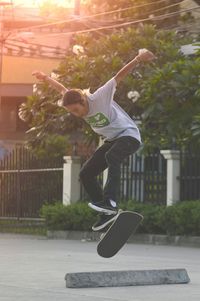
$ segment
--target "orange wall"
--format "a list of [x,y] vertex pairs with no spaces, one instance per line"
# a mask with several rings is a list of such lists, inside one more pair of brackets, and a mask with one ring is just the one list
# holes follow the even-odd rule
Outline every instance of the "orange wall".
[[41,58],[43,59],[35,58],[17,57],[7,56],[3,56],[2,78],[2,83],[19,84],[31,84],[35,82],[35,79],[31,76],[32,71],[36,70],[40,70],[43,71],[48,74],[54,69],[58,67],[58,66],[61,61],[60,59],[51,59]]

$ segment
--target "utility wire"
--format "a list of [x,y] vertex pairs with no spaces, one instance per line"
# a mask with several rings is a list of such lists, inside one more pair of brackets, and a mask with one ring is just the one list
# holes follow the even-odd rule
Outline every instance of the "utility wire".
[[[72,22],[83,20],[81,19],[86,19],[93,18],[104,15],[106,15],[114,13],[121,12],[133,9],[141,8],[142,7],[149,6],[154,4],[158,4],[167,1],[165,0],[158,0],[160,1],[155,1],[153,2],[140,5],[137,5],[121,9],[114,10],[100,13],[86,16],[82,16],[77,18],[71,18],[67,20],[63,20],[56,22],[51,23],[47,23],[39,25],[27,27],[22,28],[15,31],[13,32],[18,32],[28,30],[37,29],[47,27],[51,27],[51,26],[64,24],[74,21]],[[184,0],[182,0],[179,4],[184,1]],[[187,0],[185,0],[185,1],[189,1]]]
[[[93,28],[86,30],[73,31],[69,32],[53,33],[45,33],[45,36],[58,36],[62,34],[66,35],[70,34],[81,33],[87,32],[100,30],[107,29],[116,28],[122,26],[126,26],[130,24],[138,23],[147,21],[151,20],[150,21],[158,19],[159,17],[164,18],[162,17],[167,18],[171,16],[173,15],[171,14],[178,14],[189,11],[200,8],[198,7],[200,6],[189,9],[181,10],[182,11],[172,12],[172,13],[159,16],[155,16],[127,22],[113,25],[104,26],[97,28]],[[155,12],[165,9],[175,6],[179,5],[181,3],[177,3],[155,10],[154,10],[151,12],[148,13],[152,14]],[[66,23],[72,20],[77,20],[75,19],[71,19],[69,20],[61,21],[59,22],[51,23],[44,25],[45,27],[48,26],[53,26],[53,25]],[[98,15],[102,15],[118,11],[123,11],[121,10],[114,10],[116,11],[111,11],[86,17],[80,18],[79,17],[78,21],[87,18],[92,17]],[[27,27],[27,29],[35,29],[33,28],[43,27],[43,25],[37,25],[39,26]],[[167,0],[161,0],[159,1],[148,3],[148,5],[165,1]],[[21,31],[25,29],[26,28],[23,28],[19,30],[17,31]],[[139,6],[133,6],[136,7],[140,7],[145,5],[141,5]],[[131,8],[125,8],[122,10],[126,10]],[[183,1],[187,1],[189,0],[185,0]]]
[[[155,14],[153,13],[158,12],[164,10],[180,5],[180,1],[179,3],[176,3],[171,5],[165,6],[161,8],[153,10],[154,11],[149,11],[148,13],[150,14],[148,15]],[[114,22],[119,21],[127,20],[129,18],[121,18],[117,20],[107,20],[109,19],[99,20],[99,21],[104,22],[107,21],[111,22],[116,21]],[[184,0],[182,2],[184,1],[185,2],[190,0]],[[98,21],[94,22],[97,24],[98,22]]]
[[[118,28],[123,26],[127,26],[129,25],[147,21],[151,21],[163,19],[168,18],[172,16],[200,8],[199,6],[193,8],[179,11],[174,12],[158,16],[155,16],[143,19],[131,21],[123,23],[118,24],[114,24],[107,26],[103,26],[94,28],[90,28],[85,30],[72,31],[72,32],[45,34],[47,35],[53,37],[51,36],[56,36],[73,34],[84,33],[89,32],[98,31],[106,29]],[[51,49],[57,49],[55,48],[50,46],[34,43],[29,43],[29,45],[37,47],[45,47]],[[152,11],[154,12],[148,12],[151,13],[156,12],[161,10],[176,6],[180,4],[181,3],[177,3]],[[62,54],[66,53],[65,49],[60,48],[60,55],[63,50],[64,53]],[[16,40],[16,39],[9,38],[9,40],[19,42],[17,43],[21,42]],[[82,22],[85,26],[89,26],[86,22]],[[27,49],[29,49],[28,48],[21,45],[19,46],[18,44],[18,47],[23,47]],[[158,0],[157,2],[151,2],[154,3],[158,3]],[[164,0],[160,1],[159,2],[164,2],[162,1]],[[106,35],[104,34],[102,33],[102,35]],[[109,13],[111,12],[106,12]]]
[[[74,31],[70,32],[58,33],[51,33],[44,35],[47,36],[56,36],[73,34],[84,33],[98,31],[102,30],[107,29],[117,28],[130,25],[132,24],[136,24],[141,22],[150,21],[154,21],[156,20],[168,18],[172,16],[193,10],[198,9],[200,8],[200,6],[198,6],[193,8],[179,11],[174,12],[158,16],[155,16],[138,20],[131,21],[123,23],[117,24],[113,24],[108,26],[104,26],[82,30]],[[44,47],[50,47],[48,48],[52,47],[50,46],[34,43],[29,43],[30,45]],[[19,43],[21,41],[17,41],[16,39],[9,38],[10,41],[15,41]],[[64,52],[65,50],[63,49],[59,49]],[[83,22],[85,26],[87,22]],[[172,5],[168,6],[171,7],[171,6]],[[156,11],[155,9],[154,12]]]
[[87,30],[80,30],[68,32],[56,33],[49,33],[45,35],[47,36],[53,36],[68,35],[85,33],[92,32],[100,30],[110,29],[122,27],[140,23],[148,21],[156,21],[172,17],[178,15],[182,13],[189,12],[195,10],[200,9],[200,6],[199,6],[192,8],[178,11],[170,13],[157,16],[154,16],[138,20],[131,21],[118,24],[108,25],[110,26],[104,26],[96,28],[92,28]]

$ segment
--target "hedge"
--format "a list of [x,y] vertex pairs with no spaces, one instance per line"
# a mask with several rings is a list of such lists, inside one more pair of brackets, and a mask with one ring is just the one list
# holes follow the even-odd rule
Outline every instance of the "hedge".
[[[138,229],[138,233],[154,234],[181,235],[200,236],[200,200],[195,201],[181,202],[175,205],[169,207],[149,204],[144,204],[132,201],[129,201],[125,203],[120,203],[120,208],[124,210],[131,210],[140,213],[144,216],[144,220]],[[56,203],[52,205],[44,205],[41,210],[41,215],[46,221],[47,228],[50,230],[74,230],[91,231],[92,224],[96,221],[97,213],[88,207],[86,202],[79,202],[77,203],[65,206],[60,203]]]

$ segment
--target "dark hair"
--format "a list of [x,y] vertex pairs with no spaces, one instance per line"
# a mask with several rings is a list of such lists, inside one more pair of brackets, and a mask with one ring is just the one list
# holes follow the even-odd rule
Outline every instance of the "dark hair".
[[78,89],[71,89],[67,91],[64,95],[62,101],[62,105],[64,106],[72,104],[81,103],[82,105],[83,101],[83,95],[82,90]]

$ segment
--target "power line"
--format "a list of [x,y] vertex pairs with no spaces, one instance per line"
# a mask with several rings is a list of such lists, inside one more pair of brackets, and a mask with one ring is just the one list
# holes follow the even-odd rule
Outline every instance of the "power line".
[[[59,25],[68,23],[72,21],[80,21],[84,19],[87,19],[109,14],[126,11],[128,10],[135,9],[148,6],[155,4],[157,4],[167,1],[165,0],[158,0],[160,1],[155,1],[153,2],[140,5],[137,5],[125,8],[109,11],[96,14],[85,16],[80,17],[76,18],[71,18],[67,20],[64,20],[56,22],[43,24],[29,27],[25,27],[15,31],[13,32],[18,32],[22,31],[35,29],[49,27],[56,25]],[[184,1],[185,0],[182,0],[179,4]],[[186,0],[185,1],[189,1],[187,0]]]
[[[181,2],[187,2],[190,0],[183,0],[183,1],[169,5],[163,7],[158,9],[155,9],[152,13],[153,13],[164,10],[170,8],[180,5]],[[148,12],[150,13],[152,12]]]
[[108,26],[104,26],[96,28],[92,28],[87,30],[79,30],[75,31],[58,33],[52,34],[46,34],[46,36],[53,36],[68,35],[85,33],[92,32],[100,30],[110,29],[122,27],[130,25],[144,22],[149,21],[156,21],[172,17],[178,15],[182,13],[188,12],[199,9],[200,7],[200,6],[199,6],[192,8],[178,11],[170,13],[157,16],[150,17],[138,20],[131,21],[123,23],[110,25]]
[[[147,13],[152,14],[156,12],[164,10],[170,8],[180,5],[180,1],[179,3],[176,3],[171,5],[165,6],[161,8],[153,10],[154,11],[150,11]],[[103,19],[105,20],[100,20],[101,22],[110,21],[108,22],[113,22],[113,20]],[[117,19],[120,21],[127,20],[127,18],[120,18],[122,19]],[[184,0],[181,2],[185,1],[183,2],[188,1],[190,0],[188,0]],[[95,22],[98,23],[98,22],[99,21]]]
[[[136,24],[141,22],[150,21],[154,21],[156,20],[168,18],[172,16],[193,10],[198,9],[199,9],[199,6],[193,8],[174,12],[158,16],[155,16],[138,20],[131,21],[118,24],[113,24],[108,26],[104,26],[82,30],[75,31],[62,33],[55,33],[45,34],[47,37],[47,35],[52,37],[53,36],[75,34],[82,33],[98,31],[100,35],[100,30],[108,29],[117,28],[130,25],[132,24]],[[153,11],[148,13],[154,13],[158,11],[176,6],[180,4],[181,3],[177,3],[175,4],[169,5]],[[44,47],[54,49],[56,48],[50,46],[34,43],[28,43],[31,45],[35,47]],[[14,39],[10,38],[8,39],[14,42],[21,42]],[[147,4],[149,5],[154,3],[163,2],[163,0],[162,1],[158,1],[149,3]],[[63,51],[65,54],[65,49],[63,49],[59,47],[61,52]],[[90,25],[85,23],[87,22],[82,22],[88,27]],[[17,45],[15,46],[21,47],[25,47],[21,45]],[[122,10],[126,10],[131,8],[125,8]],[[140,7],[145,5],[140,5],[136,7]],[[101,33],[101,35],[106,35],[102,33]],[[117,11],[122,11],[120,10],[114,10]],[[102,14],[100,15],[104,14],[106,13],[100,13]],[[110,12],[105,12],[108,13],[112,13]]]
[[[38,53],[33,55],[33,57],[39,56],[42,57],[48,57],[47,53],[56,54],[60,56],[62,56],[66,54],[66,50],[62,48],[49,46],[48,45],[33,43],[29,43],[29,46],[38,47],[36,48],[32,48],[28,47],[25,45],[20,45],[18,40],[12,39],[8,39],[8,43],[7,41],[5,44],[5,48],[10,49],[9,46],[16,48],[14,49],[13,48],[10,50],[20,49],[23,51],[24,50],[25,50],[25,54],[27,54],[26,50],[31,51],[37,51],[40,49],[45,48],[47,49],[43,49],[44,53],[38,54]],[[173,29],[177,30],[181,29],[181,27],[176,27]],[[103,34],[102,32],[101,35],[105,36],[104,32]],[[163,17],[163,14],[162,16],[158,16],[159,18]],[[193,23],[191,23],[187,25],[193,25]],[[19,43],[17,44],[12,43],[13,42]],[[170,14],[168,14],[164,16],[168,16]],[[173,15],[175,14],[173,13],[172,13]],[[10,43],[9,41],[11,41],[11,43]],[[197,8],[192,8],[195,9]],[[200,8],[199,6],[198,8]],[[95,28],[94,30],[96,30]],[[14,56],[16,56],[15,54]],[[177,15],[177,12],[176,13]],[[170,15],[171,17],[171,14]]]

